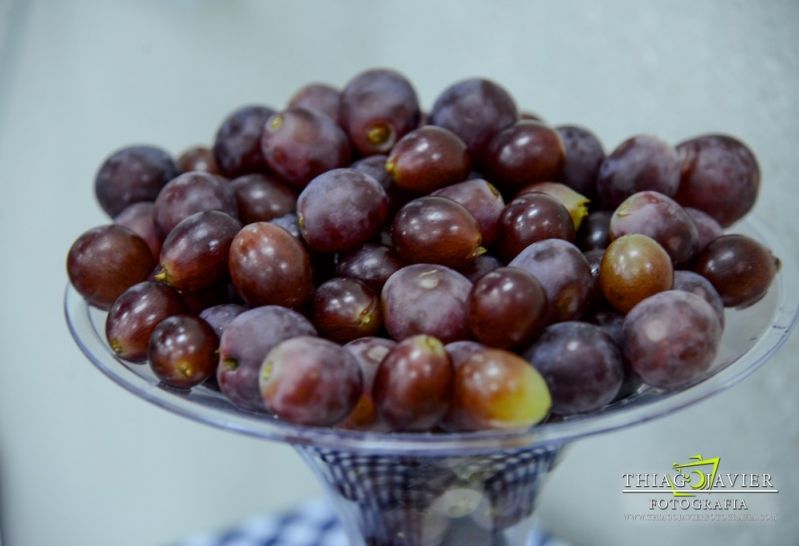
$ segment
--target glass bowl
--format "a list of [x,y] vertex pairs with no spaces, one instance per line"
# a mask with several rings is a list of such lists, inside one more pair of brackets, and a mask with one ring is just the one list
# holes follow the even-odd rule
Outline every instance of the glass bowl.
[[550,470],[563,446],[579,438],[623,428],[669,414],[732,386],[764,364],[788,338],[799,313],[799,279],[795,258],[763,222],[752,216],[735,226],[734,232],[747,234],[768,246],[782,261],[782,268],[764,299],[743,311],[728,311],[719,354],[706,376],[689,386],[670,392],[645,387],[599,412],[548,423],[524,430],[447,434],[418,433],[384,434],[295,426],[270,417],[237,409],[216,391],[201,386],[186,392],[162,387],[147,365],[132,364],[117,358],[104,339],[105,312],[89,306],[70,285],[65,291],[65,313],[70,332],[83,353],[100,371],[133,394],[170,411],[213,426],[265,439],[292,444],[326,487],[353,546],[512,545],[523,544],[530,527],[534,502],[542,477]]

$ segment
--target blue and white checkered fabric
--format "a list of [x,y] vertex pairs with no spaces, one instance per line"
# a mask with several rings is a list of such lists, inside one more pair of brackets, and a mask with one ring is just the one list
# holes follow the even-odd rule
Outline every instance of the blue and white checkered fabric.
[[[291,511],[280,515],[254,517],[243,522],[240,526],[221,533],[199,535],[177,543],[171,546],[349,546],[338,520],[327,502],[323,500],[315,500],[306,503]],[[564,542],[539,529],[537,524],[526,546],[568,546]]]

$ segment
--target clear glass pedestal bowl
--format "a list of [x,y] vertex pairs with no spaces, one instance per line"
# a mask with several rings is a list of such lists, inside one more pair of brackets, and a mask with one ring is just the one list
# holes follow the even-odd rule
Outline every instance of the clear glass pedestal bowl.
[[799,277],[794,255],[765,224],[753,217],[737,225],[733,231],[750,235],[770,247],[782,261],[782,268],[766,297],[747,310],[727,312],[725,332],[717,359],[706,377],[691,386],[670,392],[645,388],[597,413],[544,424],[526,430],[453,434],[379,434],[295,426],[275,419],[236,409],[218,392],[201,386],[185,393],[161,387],[147,365],[129,364],[117,358],[104,339],[105,313],[89,306],[71,286],[66,288],[65,315],[76,344],[97,368],[131,393],[170,411],[213,426],[265,439],[292,444],[324,485],[352,546],[487,546],[524,544],[532,523],[533,506],[542,480],[556,462],[563,447],[577,439],[638,424],[676,411],[735,385],[767,361],[785,342],[797,320],[799,309]]

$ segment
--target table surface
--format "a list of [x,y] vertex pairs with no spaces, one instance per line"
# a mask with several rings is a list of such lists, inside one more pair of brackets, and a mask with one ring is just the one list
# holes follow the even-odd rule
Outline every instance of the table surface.
[[[5,356],[0,371],[0,527],[8,544],[160,546],[197,532],[223,529],[249,516],[281,510],[321,491],[291,449],[215,430],[175,417],[128,395],[94,370],[70,340],[61,313],[65,254],[73,239],[87,228],[106,221],[92,198],[92,180],[98,164],[113,149],[132,142],[152,142],[175,152],[195,143],[208,143],[221,119],[237,105],[258,101],[280,107],[301,84],[317,79],[340,85],[359,70],[375,66],[393,66],[412,78],[426,106],[452,81],[481,74],[506,84],[521,105],[555,123],[577,122],[593,128],[610,150],[630,134],[652,133],[672,142],[707,131],[737,134],[757,152],[763,173],[763,191],[755,210],[789,241],[799,241],[799,185],[794,171],[799,134],[799,4],[790,0],[762,3],[737,1],[591,2],[364,1],[283,3],[250,1],[146,0],[141,2],[0,0],[0,233],[3,262],[0,268],[0,344]],[[798,335],[794,335],[782,352],[754,376],[732,390],[666,419],[574,444],[548,482],[541,497],[539,515],[547,527],[575,544],[673,544],[690,540],[702,544],[791,544],[799,534],[799,476],[794,467],[799,450]],[[661,471],[695,453],[721,457],[726,472],[771,473],[781,492],[759,502],[758,509],[777,515],[775,523],[655,523],[624,520],[634,502],[621,493],[623,473]]]

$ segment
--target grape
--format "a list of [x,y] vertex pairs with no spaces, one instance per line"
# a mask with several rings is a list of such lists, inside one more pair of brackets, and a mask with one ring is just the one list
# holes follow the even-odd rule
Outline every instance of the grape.
[[496,134],[488,144],[483,163],[484,169],[489,178],[505,191],[515,191],[529,183],[555,180],[559,179],[565,162],[565,148],[558,132],[541,122],[529,121],[520,121]]
[[769,249],[752,239],[743,235],[725,235],[714,240],[698,255],[693,264],[693,270],[708,279],[721,297],[726,307],[745,308],[757,302],[765,295],[779,268],[779,260],[772,255]]
[[373,396],[380,415],[395,431],[428,431],[436,425],[445,413],[450,402],[452,389],[453,367],[442,343],[436,338],[425,335],[416,335],[399,342],[385,357],[379,365],[374,381]]
[[308,300],[313,290],[313,274],[310,257],[302,244],[287,231],[269,222],[257,222],[244,227],[236,236],[230,248],[229,257],[229,271],[234,286],[241,297],[250,306],[273,304],[289,307],[299,306]]
[[388,152],[405,134],[417,127],[420,115],[418,100],[416,93],[409,81],[403,76],[395,71],[380,69],[375,69],[360,73],[349,81],[342,91],[339,114],[343,127],[348,135],[353,147],[362,155],[366,156]]
[[432,335],[445,343],[470,338],[467,323],[467,300],[473,284],[460,274],[444,266],[431,264],[415,264],[401,269],[392,275],[385,284],[381,295],[384,321],[390,336],[398,340],[417,334]]
[[325,114],[338,124],[341,125],[341,121],[339,117],[339,111],[341,99],[341,93],[333,87],[322,83],[313,83],[305,86],[298,91],[290,100],[288,104],[288,108],[303,108]]
[[181,296],[190,314],[200,315],[205,309],[234,301],[241,301],[231,284],[226,279],[222,282],[194,290],[179,290]]
[[129,146],[115,152],[105,160],[96,174],[95,189],[97,199],[104,211],[110,216],[116,216],[128,206],[141,201],[153,201],[166,183],[178,174],[178,168],[171,156],[162,149],[150,146]]
[[509,263],[510,267],[518,267],[532,274],[544,286],[549,304],[551,322],[574,320],[580,317],[586,310],[589,304],[593,286],[593,280],[589,264],[579,249],[569,242],[557,239],[549,239],[534,243],[526,248]]
[[310,247],[320,252],[339,252],[353,250],[378,234],[387,219],[388,213],[388,199],[384,190],[373,178],[353,169],[336,169],[317,176],[300,195],[297,204],[300,227],[303,237]]
[[114,218],[114,223],[129,229],[139,236],[146,242],[152,253],[154,258],[157,260],[160,254],[162,239],[155,224],[154,213],[154,204],[151,202],[138,202],[127,207]]
[[595,249],[583,253],[584,256],[589,265],[593,279],[593,284],[590,298],[590,308],[595,308],[602,307],[604,303],[604,299],[599,282],[599,277],[601,266],[601,262],[604,256],[605,251],[601,249]]
[[247,310],[247,308],[241,305],[233,303],[229,303],[211,306],[205,309],[199,314],[200,318],[206,321],[214,330],[217,335],[221,338],[224,331],[233,319]]
[[592,200],[596,193],[596,179],[601,165],[605,158],[605,151],[600,141],[592,132],[582,127],[569,125],[556,127],[564,144],[565,152],[565,162],[562,169],[560,180],[580,194]]
[[152,370],[162,383],[174,388],[189,389],[205,381],[213,374],[216,367],[216,353],[218,345],[218,338],[211,327],[204,321],[196,317],[188,315],[178,315],[163,319],[154,330],[148,344],[148,356]]
[[272,220],[269,222],[282,228],[294,237],[299,242],[304,242],[299,226],[299,217],[294,213],[289,213],[278,218]]
[[484,253],[465,266],[461,267],[458,271],[473,283],[480,279],[486,274],[494,270],[503,266],[503,263],[495,257]]
[[264,132],[265,123],[274,112],[271,108],[260,106],[245,106],[235,111],[225,119],[216,134],[213,151],[219,169],[226,177],[233,178],[255,172],[264,172],[268,170],[267,164],[261,149],[261,139]]
[[577,234],[577,243],[580,248],[585,251],[596,249],[605,249],[610,243],[610,222],[612,214],[608,211],[596,211],[589,214],[586,218]]
[[301,336],[281,342],[268,353],[261,369],[259,384],[262,398],[267,408],[282,419],[292,423],[310,426],[332,426],[347,417],[355,406],[362,391],[362,379],[359,364],[350,352],[332,342],[315,337]]
[[230,186],[234,193],[236,200],[240,219],[244,225],[260,221],[269,221],[294,212],[296,207],[297,193],[288,185],[273,175],[259,174],[249,174],[237,178],[231,182]]
[[350,161],[350,149],[346,136],[339,126],[329,117],[312,110],[301,108],[291,108],[280,113],[272,115],[266,124],[262,139],[262,152],[271,169],[297,188],[302,189],[315,177],[329,170],[348,165]]
[[185,150],[178,158],[177,162],[180,172],[200,171],[207,172],[211,174],[220,175],[222,174],[217,164],[212,150],[204,146],[195,146]]
[[91,229],[80,236],[71,246],[67,260],[67,270],[70,281],[75,289],[93,306],[107,310],[119,296],[132,285],[146,280],[156,264],[145,241],[129,229],[118,225],[108,225]]
[[693,293],[701,297],[710,304],[716,314],[723,329],[725,323],[724,304],[721,297],[711,283],[707,279],[696,273],[689,271],[680,270],[674,272],[674,277],[673,290],[681,290]]
[[453,132],[467,145],[473,161],[479,158],[490,140],[499,132],[517,121],[518,113],[514,100],[504,88],[490,80],[474,78],[461,81],[447,88],[436,100],[430,115],[430,124],[442,127]]
[[377,411],[372,393],[374,379],[380,364],[387,354],[396,346],[396,342],[388,339],[373,337],[363,337],[347,343],[344,347],[355,357],[360,367],[363,381],[363,388],[359,399],[355,407],[347,418],[337,426],[347,429],[362,430],[377,432],[387,432],[389,427],[381,418]]
[[394,184],[404,190],[417,193],[428,193],[448,185],[464,180],[470,171],[470,160],[466,145],[453,133],[443,128],[432,126],[425,126],[408,133],[393,147],[385,165],[386,171],[392,176]]
[[147,357],[148,342],[153,331],[158,324],[167,317],[184,313],[185,307],[180,295],[173,289],[148,280],[131,287],[116,299],[107,316],[105,334],[111,348],[119,357],[132,362],[144,361]]
[[350,168],[368,175],[375,179],[383,188],[387,194],[390,214],[394,213],[406,203],[414,197],[412,194],[401,189],[394,183],[391,175],[384,169],[389,156],[383,155],[373,155],[359,160],[353,163]]
[[546,326],[549,315],[546,292],[539,281],[525,270],[508,267],[503,267],[488,273],[475,283],[470,293],[468,301],[468,320],[470,328],[475,337],[484,344],[499,348],[508,348],[529,344],[540,331]]
[[358,280],[347,278],[334,278],[324,283],[317,288],[314,296],[312,316],[314,324],[322,336],[339,343],[345,343],[360,337],[370,336],[378,332],[382,324],[382,318],[379,299],[372,290]]
[[197,171],[182,174],[171,181],[163,188],[156,198],[154,206],[155,222],[161,234],[168,235],[177,224],[197,212],[210,211],[220,211],[234,218],[238,217],[236,198],[229,184],[221,178],[211,174]]
[[466,340],[468,341],[460,341],[452,342],[446,345],[445,348],[455,370],[468,360],[473,354],[487,350],[486,346],[478,342]]
[[453,267],[459,267],[467,264],[486,250],[481,245],[480,228],[476,220],[463,206],[452,200],[441,197],[428,196],[416,199],[405,205],[395,216],[392,227],[392,241],[397,252],[406,260],[413,263],[437,263]]
[[626,313],[642,300],[658,292],[671,289],[673,284],[673,267],[668,254],[656,241],[644,235],[633,234],[623,236],[615,240],[605,251],[600,267],[599,283],[603,294],[608,302],[620,312]]
[[578,230],[581,225],[583,220],[588,214],[588,206],[589,200],[584,196],[578,193],[568,186],[555,182],[539,182],[526,186],[518,192],[517,196],[535,192],[546,194],[560,202],[567,210],[574,223],[575,230]]
[[498,243],[500,256],[506,261],[514,259],[520,252],[533,243],[544,240],[556,238],[573,242],[575,238],[575,231],[573,222],[566,208],[557,200],[545,194],[535,192],[522,195],[516,198],[506,206],[500,218],[498,226]]
[[154,278],[182,290],[194,290],[207,287],[224,280],[228,273],[228,254],[232,241],[241,228],[241,224],[235,219],[220,211],[206,211],[197,213],[180,222],[170,233],[162,247],[159,271]]
[[485,349],[472,355],[456,369],[455,374],[452,402],[443,422],[445,429],[453,431],[471,431],[489,429],[513,429],[530,427],[546,418],[552,404],[550,393],[543,378],[530,364],[516,354],[498,349]]
[[635,233],[646,235],[659,243],[669,255],[674,263],[678,264],[686,262],[697,252],[699,243],[697,228],[690,216],[674,201],[665,195],[652,191],[642,191],[629,197],[615,210],[610,223],[610,238],[614,240],[624,235]]
[[680,165],[678,155],[674,148],[656,137],[647,135],[639,135],[628,139],[618,146],[603,162],[597,176],[597,190],[600,201],[605,208],[614,209],[625,199],[635,193],[647,190],[653,190],[670,197],[675,194],[680,182]]
[[754,154],[745,144],[730,136],[710,134],[697,137],[681,143],[676,147],[681,163],[681,179],[676,199],[681,205],[701,210],[717,220],[721,226],[727,227],[744,216],[753,206],[757,198],[760,184],[760,170]]
[[623,326],[623,348],[625,357],[645,383],[653,387],[664,388],[678,388],[694,382],[705,374],[714,360],[721,337],[722,328],[711,305],[695,294],[679,290],[669,290],[646,298],[632,309],[626,317]]
[[450,199],[462,205],[477,221],[479,225],[483,244],[488,245],[492,244],[496,239],[499,220],[505,205],[502,196],[495,187],[484,179],[477,178],[442,188],[436,191],[431,195]]
[[521,111],[519,114],[519,120],[529,120],[536,121],[544,123],[543,118],[537,114],[529,111]]
[[381,291],[383,286],[389,277],[404,265],[403,261],[393,249],[387,246],[366,244],[357,250],[341,256],[335,268],[335,275],[356,279],[364,283],[377,293]]
[[[614,311],[603,310],[595,312],[589,319],[589,322],[595,324],[607,334],[613,341],[617,347],[623,347],[623,330],[624,316]],[[632,368],[631,364],[625,359],[623,359],[624,378],[615,399],[618,400],[626,397],[634,393],[640,388],[643,383],[641,379]]]
[[561,415],[570,415],[598,410],[613,400],[621,387],[624,375],[621,352],[609,335],[597,326],[582,322],[565,322],[549,326],[523,355],[544,377],[552,397],[552,411]]
[[259,388],[259,373],[265,357],[277,344],[285,340],[299,336],[310,336],[317,335],[315,329],[307,319],[295,311],[279,306],[264,306],[245,311],[234,318],[227,326],[220,337],[219,354],[219,364],[217,368],[217,380],[222,392],[232,403],[240,408],[257,411],[265,411]]
[[708,244],[723,234],[723,229],[719,223],[711,216],[698,209],[687,207],[683,209],[692,219],[697,227],[698,235],[698,252],[706,248]]

